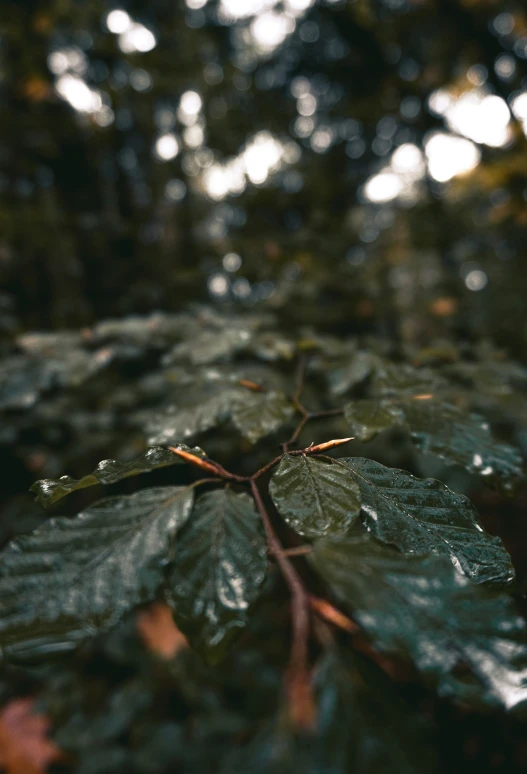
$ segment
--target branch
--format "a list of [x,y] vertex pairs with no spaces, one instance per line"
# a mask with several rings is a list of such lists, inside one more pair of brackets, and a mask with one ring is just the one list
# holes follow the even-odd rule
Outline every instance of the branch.
[[309,605],[309,598],[302,581],[294,567],[285,554],[282,546],[274,530],[268,513],[255,480],[251,479],[250,484],[255,503],[265,528],[270,552],[274,555],[291,594],[292,645],[286,683],[291,718],[298,728],[312,728],[315,721],[315,705],[311,689],[308,665],[308,643],[310,622]]

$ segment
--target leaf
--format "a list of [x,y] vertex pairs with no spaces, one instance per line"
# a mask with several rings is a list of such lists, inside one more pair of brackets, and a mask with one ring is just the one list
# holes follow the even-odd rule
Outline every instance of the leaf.
[[185,441],[196,435],[212,428],[227,420],[237,403],[250,399],[249,391],[237,386],[223,384],[217,385],[212,396],[206,395],[200,390],[190,391],[191,399],[191,405],[187,406],[170,405],[147,420],[145,424],[145,431],[148,437],[148,443],[154,445],[167,445]]
[[50,764],[57,761],[62,757],[59,749],[55,743],[47,737],[51,723],[44,715],[33,713],[34,699],[30,698],[23,698],[12,700],[0,710],[0,765],[4,774],[44,774]]
[[188,648],[188,643],[185,637],[179,630],[175,624],[172,612],[169,606],[161,602],[154,602],[137,614],[137,628],[141,638],[148,649],[164,659],[172,659],[183,649]]
[[434,393],[447,386],[447,382],[430,369],[424,368],[417,369],[407,364],[389,362],[378,359],[376,372],[372,387],[375,395],[381,397],[395,397],[419,395]]
[[379,433],[401,424],[404,418],[403,412],[389,400],[380,400],[372,399],[351,402],[344,407],[344,415],[349,424],[354,437],[358,440],[364,442],[369,441]]
[[300,455],[286,455],[281,461],[272,477],[269,488],[274,504],[287,523],[300,535],[312,537],[345,535],[360,515],[360,490],[348,470],[329,461],[302,454]]
[[237,750],[229,757],[221,770],[222,774],[316,774],[358,772],[362,774],[432,774],[437,770],[437,753],[431,745],[428,729],[400,698],[390,681],[375,665],[356,655],[349,655],[345,660],[342,654],[329,649],[316,666],[314,681],[317,705],[317,724],[312,733],[297,734],[279,718],[244,747]]
[[3,361],[0,377],[0,410],[27,410],[36,404],[42,392],[50,390],[56,385],[80,384],[99,368],[92,354],[79,350],[73,350],[61,358],[55,356],[47,358],[35,356],[16,355]]
[[164,359],[164,364],[169,364],[187,359],[196,365],[212,363],[224,359],[240,350],[248,347],[252,338],[252,332],[246,327],[232,324],[217,330],[205,330],[177,345]]
[[189,516],[193,500],[193,487],[158,487],[142,490],[132,495],[107,498],[99,501],[72,519],[62,518],[50,519],[32,534],[13,541],[0,555],[0,647],[5,655],[30,656],[71,649],[84,638],[112,625],[133,605],[152,599],[161,583],[173,536]]
[[378,362],[378,358],[372,353],[364,351],[359,351],[343,364],[338,367],[331,370],[328,374],[328,379],[330,390],[333,395],[342,395],[348,392],[353,387],[363,382],[370,374]]
[[457,464],[480,476],[488,482],[493,482],[508,493],[512,493],[524,477],[522,456],[517,448],[495,440],[491,435],[488,422],[482,417],[473,413],[467,413],[448,403],[436,400],[432,394],[423,394],[401,400],[391,399],[375,399],[352,402],[345,407],[345,415],[355,436],[362,441],[368,441],[381,432],[395,425],[404,427],[408,430],[414,444],[425,453],[438,456],[448,464]]
[[411,400],[404,403],[404,414],[413,442],[425,453],[436,455],[449,464],[457,464],[489,481],[496,483],[506,492],[511,493],[524,477],[521,454],[515,447],[496,441],[491,435],[488,422],[482,417],[476,414],[468,414],[455,406],[433,400]]
[[282,392],[278,391],[255,393],[246,402],[240,403],[234,408],[232,415],[233,423],[242,435],[253,444],[265,436],[277,430],[289,420],[294,415],[294,409],[291,403]]
[[394,685],[378,666],[356,653],[343,654],[334,649],[326,652],[317,665],[315,673],[315,688],[319,713],[318,728],[319,738],[318,753],[320,772],[337,771],[348,772],[355,771],[361,774],[431,774],[437,770],[437,751],[432,744],[430,730],[402,699]]
[[456,569],[478,582],[508,582],[514,578],[514,570],[511,560],[500,539],[485,532],[478,523],[477,512],[467,497],[453,492],[440,482],[433,479],[419,479],[401,470],[389,468],[370,459],[358,458],[340,458],[337,463],[345,464],[351,471],[361,491],[362,512],[365,525],[374,536],[385,543],[392,544],[405,553],[426,554],[431,552],[447,556]]
[[221,659],[231,641],[247,625],[249,608],[257,599],[267,571],[267,546],[261,523],[251,498],[245,494],[237,494],[228,489],[218,489],[202,495],[197,501],[188,524],[178,541],[174,562],[169,579],[168,600],[174,611],[177,624],[188,637],[192,646],[212,664]]
[[[63,476],[59,479],[46,479],[38,481],[31,486],[30,491],[36,494],[36,502],[45,507],[49,507],[72,492],[95,485],[110,485],[128,477],[146,473],[161,468],[182,463],[182,459],[167,449],[159,447],[151,447],[133,460],[125,463],[114,460],[104,460],[100,462],[92,473],[78,480],[73,479],[69,476]],[[182,449],[196,456],[204,457],[204,452],[197,447],[192,449],[182,444]]]
[[[527,701],[527,627],[508,595],[473,583],[458,573],[444,557],[435,556],[419,557],[403,555],[376,542],[371,536],[337,542],[317,541],[308,559],[324,579],[334,594],[352,613],[355,620],[369,633],[375,648],[411,659],[424,676],[436,682],[442,695],[453,695],[478,704],[483,702],[512,709]],[[462,663],[470,670],[467,677],[456,673]]]

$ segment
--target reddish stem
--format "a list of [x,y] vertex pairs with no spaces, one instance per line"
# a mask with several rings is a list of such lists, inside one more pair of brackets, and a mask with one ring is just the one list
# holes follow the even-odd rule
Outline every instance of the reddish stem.
[[291,595],[291,609],[292,641],[287,683],[291,715],[297,725],[301,727],[312,727],[315,718],[314,703],[310,686],[308,666],[308,644],[310,621],[309,598],[302,581],[294,567],[285,554],[282,546],[276,534],[254,477],[250,482],[251,490],[259,513],[265,528],[270,551],[275,557]]

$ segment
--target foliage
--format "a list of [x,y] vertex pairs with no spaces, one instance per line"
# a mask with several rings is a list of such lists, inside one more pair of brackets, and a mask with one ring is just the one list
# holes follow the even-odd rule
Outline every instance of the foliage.
[[[157,361],[123,399],[119,368],[141,363],[150,341],[141,335],[140,320],[113,322],[105,344],[116,358],[78,384],[44,389],[37,403],[16,401],[16,392],[35,389],[31,380],[9,386],[14,401],[3,417],[13,433],[40,421],[44,408],[51,424],[60,416],[72,434],[85,432],[76,415],[99,394],[102,402],[90,410],[94,426],[103,411],[108,433],[144,450],[129,461],[105,460],[88,476],[43,479],[31,487],[41,505],[57,510],[74,497],[87,498],[93,487],[140,485],[138,490],[88,502],[77,515],[53,515],[30,534],[16,537],[0,554],[0,627],[3,659],[23,672],[54,654],[85,652],[96,635],[119,638],[132,610],[165,598],[191,650],[170,634],[167,645],[156,646],[155,634],[141,635],[161,657],[174,652],[173,669],[192,654],[194,669],[211,669],[206,679],[216,682],[229,660],[243,659],[245,637],[266,619],[265,606],[280,611],[284,592],[272,567],[279,568],[290,596],[290,611],[278,662],[271,658],[274,698],[263,713],[237,731],[238,717],[217,754],[221,771],[318,771],[330,766],[339,771],[421,771],[426,757],[427,723],[412,714],[387,731],[377,720],[403,700],[391,679],[399,659],[412,664],[425,688],[464,707],[509,712],[523,719],[527,700],[527,629],[515,599],[519,591],[511,559],[501,540],[486,532],[470,499],[438,480],[413,474],[389,464],[390,449],[408,449],[407,465],[414,471],[431,464],[423,453],[436,456],[435,468],[448,482],[461,469],[476,493],[479,480],[510,495],[523,479],[518,449],[498,438],[489,423],[470,411],[482,405],[477,383],[461,384],[454,369],[392,361],[367,339],[316,338],[293,330],[279,352],[262,351],[253,332],[273,340],[275,323],[271,314],[235,317],[244,346],[211,348],[208,334],[233,327],[230,316],[200,309],[182,316],[157,318],[170,333],[158,346]],[[137,684],[137,677],[110,696],[108,709],[90,721],[89,737],[105,738],[105,722],[123,730],[157,701],[150,686]],[[86,760],[87,771],[97,770],[101,758],[88,757],[61,709],[56,715],[56,737],[63,750]],[[198,734],[178,761],[183,770],[194,771],[202,754]],[[49,343],[30,354],[35,381],[50,352]],[[40,688],[45,701],[57,676],[51,661]],[[500,401],[492,404],[485,395],[485,408],[499,431]],[[125,748],[112,748],[115,771],[129,759]],[[256,637],[250,649],[267,663],[267,646]],[[154,426],[163,431],[163,445],[147,448]],[[518,384],[519,366],[509,365],[501,373],[504,387],[512,371]],[[80,347],[75,336],[64,333],[59,347]],[[239,732],[245,743],[236,755],[228,745]],[[119,352],[125,339],[134,344],[120,367]],[[360,356],[360,377],[344,380]],[[140,612],[140,632],[156,625]],[[163,745],[161,724],[148,742]],[[90,358],[93,337],[87,336],[81,350]],[[134,753],[134,772],[148,750]],[[498,353],[489,352],[481,367],[489,367]],[[424,428],[417,435],[414,405]],[[147,485],[152,476],[163,476],[163,484]],[[180,690],[196,693],[185,677]],[[77,408],[65,415],[64,398]],[[351,738],[344,729],[359,724]],[[281,437],[281,454],[272,452]],[[480,468],[492,464],[493,476]]]
[[0,348],[0,736],[0,767],[86,774],[228,774],[232,772],[391,773],[490,771],[509,774],[525,768],[527,526],[523,458],[527,452],[525,274],[527,14],[520,0],[210,0],[93,2],[32,0],[0,8]]

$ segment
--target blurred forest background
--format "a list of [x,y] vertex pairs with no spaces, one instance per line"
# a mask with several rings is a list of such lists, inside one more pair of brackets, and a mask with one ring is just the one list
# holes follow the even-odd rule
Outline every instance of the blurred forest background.
[[[70,0],[2,0],[0,11],[0,407],[7,413],[0,429],[0,462],[3,478],[0,539],[31,529],[45,517],[25,492],[36,478],[84,474],[105,456],[129,459],[144,449],[144,439],[128,416],[140,401],[160,402],[167,392],[166,376],[147,376],[171,341],[170,317],[194,302],[231,314],[274,311],[284,334],[305,325],[320,335],[363,336],[383,353],[415,365],[456,366],[467,391],[477,384],[476,408],[484,412],[487,398],[501,407],[497,423],[504,437],[527,449],[527,412],[523,396],[505,384],[526,386],[524,363],[527,339],[527,9],[523,0],[138,0],[115,2]],[[10,675],[0,682],[1,702],[45,687],[46,711],[58,724],[60,748],[81,750],[82,772],[199,770],[202,741],[197,734],[190,762],[183,764],[183,731],[166,707],[167,675],[148,665],[127,628],[88,658],[61,672]],[[463,717],[442,705],[438,714],[452,746],[448,772],[464,771],[464,758],[492,770],[511,772],[527,758],[521,730],[500,718]],[[457,470],[441,470],[444,482],[472,496],[488,529],[502,536],[523,580],[527,566],[526,496],[512,502],[479,487]],[[237,726],[214,692],[220,687],[192,661],[188,696],[211,679],[205,739],[211,758]],[[241,692],[253,679],[275,690],[279,680],[254,648],[225,666],[226,691]],[[124,729],[146,746],[131,765],[128,746],[114,741]],[[84,700],[110,709],[90,725],[78,709]],[[407,451],[383,443],[380,456],[399,466]],[[94,387],[87,377],[114,356],[115,362]],[[249,698],[239,712],[257,716],[261,706]],[[121,719],[114,736],[104,737],[108,717]],[[270,361],[282,345],[277,335],[268,346]],[[440,468],[423,463],[417,473],[434,476]],[[167,483],[171,478],[158,471],[150,482]],[[264,616],[253,636],[265,639]],[[171,668],[179,681],[189,665]],[[217,453],[232,454],[231,439]],[[153,718],[149,704],[162,698]],[[83,385],[72,397],[68,387]]]
[[4,1],[1,8],[0,69],[0,310],[3,336],[29,328],[50,329],[87,325],[102,317],[176,309],[190,299],[249,306],[264,302],[306,322],[386,333],[406,341],[428,342],[436,336],[491,337],[523,356],[526,330],[524,308],[527,274],[523,269],[527,220],[527,15],[523,2],[476,0],[156,0],[125,3],[28,0],[23,3]]

